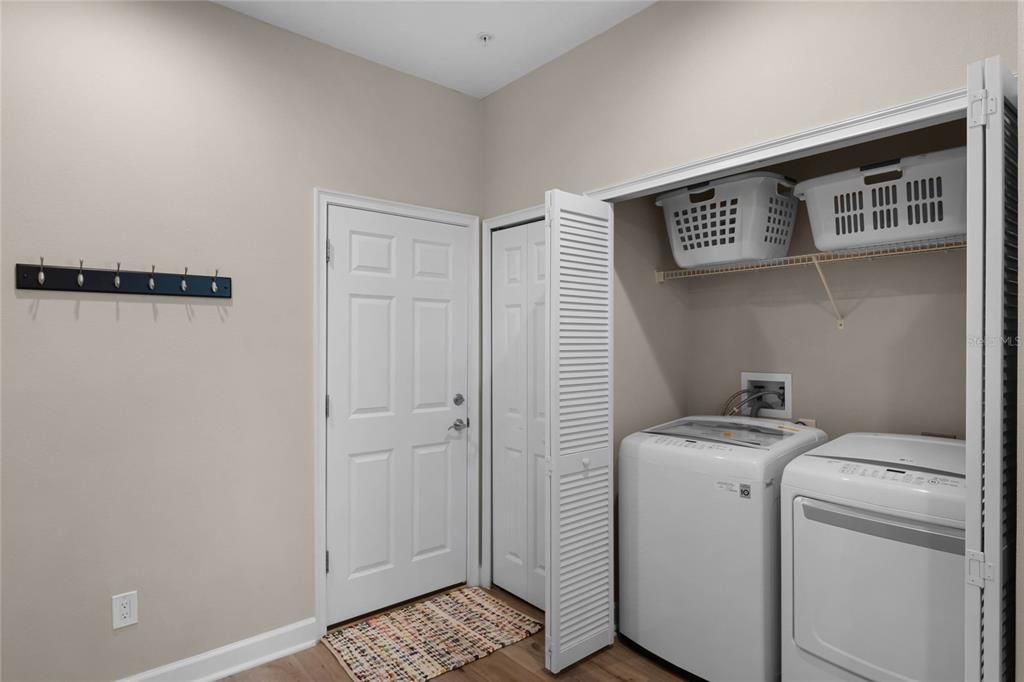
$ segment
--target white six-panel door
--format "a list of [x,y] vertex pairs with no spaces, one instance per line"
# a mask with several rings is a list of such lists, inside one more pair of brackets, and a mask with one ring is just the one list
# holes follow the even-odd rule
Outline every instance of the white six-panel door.
[[467,433],[450,427],[459,419],[468,419],[468,402],[457,403],[456,394],[470,398],[467,383],[470,234],[467,228],[378,212],[331,206],[327,217],[332,254],[328,268],[327,392],[331,400],[327,426],[327,480],[328,620],[334,623],[466,580]]
[[492,462],[493,506],[493,579],[495,584],[540,608],[544,606],[545,546],[547,536],[544,513],[546,483],[545,410],[547,390],[545,352],[546,309],[544,276],[546,271],[545,226],[543,221],[496,231],[492,238],[492,370],[493,458]]
[[493,582],[523,599],[526,593],[527,512],[527,393],[529,384],[527,342],[529,316],[526,298],[526,234],[523,228],[508,228],[492,235],[492,362],[493,458],[492,463],[493,497]]

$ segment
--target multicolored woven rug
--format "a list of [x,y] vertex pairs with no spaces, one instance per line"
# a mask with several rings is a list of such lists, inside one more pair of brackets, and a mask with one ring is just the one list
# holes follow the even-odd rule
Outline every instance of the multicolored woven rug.
[[359,682],[427,680],[465,665],[538,632],[542,623],[515,610],[480,588],[464,587],[328,632],[322,640],[354,680]]

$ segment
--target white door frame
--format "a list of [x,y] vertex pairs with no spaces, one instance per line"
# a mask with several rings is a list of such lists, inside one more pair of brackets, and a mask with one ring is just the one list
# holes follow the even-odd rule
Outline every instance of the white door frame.
[[480,348],[475,330],[479,330],[480,286],[480,219],[475,216],[315,188],[314,193],[314,330],[314,423],[315,445],[314,480],[314,557],[315,619],[321,636],[328,627],[326,556],[326,446],[327,300],[327,231],[329,206],[337,206],[401,216],[467,228],[470,232],[468,327],[469,332],[468,395],[474,401],[469,410],[469,426],[467,430],[467,583],[473,586],[480,583],[480,432],[481,428],[480,391]]
[[[855,117],[661,171],[624,182],[584,192],[586,196],[614,203],[670,190],[723,176],[747,171],[766,164],[777,163],[963,118],[967,110],[967,91],[965,87]],[[490,376],[491,372],[491,270],[490,265],[491,235],[496,230],[545,219],[545,205],[538,205],[483,220],[482,231],[482,343],[481,452],[483,482],[481,503],[482,509],[480,584],[490,588],[492,575],[492,472]]]

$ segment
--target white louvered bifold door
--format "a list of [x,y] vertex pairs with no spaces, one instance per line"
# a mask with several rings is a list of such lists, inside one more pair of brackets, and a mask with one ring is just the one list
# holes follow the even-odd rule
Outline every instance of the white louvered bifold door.
[[967,392],[967,478],[965,680],[1014,680],[1014,555],[1017,424],[1016,410],[1018,334],[1017,123],[1017,84],[997,57],[970,65],[968,72],[968,245],[967,320],[968,341]]
[[612,383],[613,212],[611,204],[553,189],[545,195],[549,242],[548,261],[550,416],[549,422],[548,575],[546,598],[546,668],[555,673],[614,642],[613,562],[614,550],[613,506]]

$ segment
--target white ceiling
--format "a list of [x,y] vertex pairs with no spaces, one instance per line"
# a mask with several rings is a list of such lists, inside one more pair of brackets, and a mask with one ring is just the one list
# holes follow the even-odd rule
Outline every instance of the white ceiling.
[[[247,1],[221,1],[226,7],[331,46],[475,97],[484,97],[617,24],[654,3],[640,0],[504,1],[436,2],[432,1],[394,2],[332,2],[297,0]],[[477,38],[480,33],[492,34],[494,39],[485,45]]]

